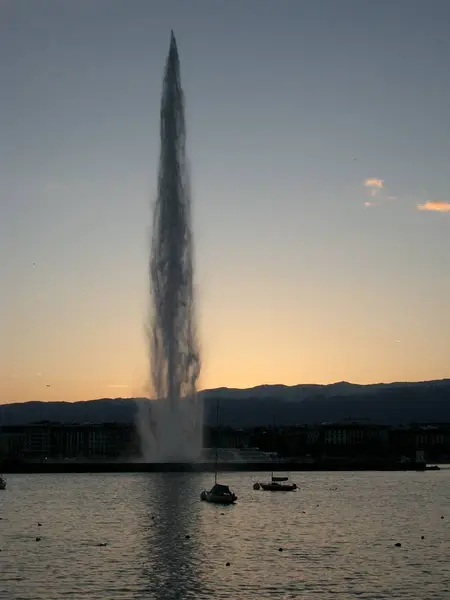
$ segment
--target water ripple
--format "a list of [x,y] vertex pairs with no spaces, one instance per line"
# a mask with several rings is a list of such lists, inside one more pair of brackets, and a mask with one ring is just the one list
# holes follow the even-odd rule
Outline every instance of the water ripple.
[[226,474],[222,477],[240,496],[235,507],[219,507],[199,502],[198,492],[210,483],[210,476],[165,474],[9,476],[9,488],[0,494],[0,599],[59,600],[200,599],[323,599],[335,596],[343,600],[442,599],[450,588],[450,578],[446,566],[450,545],[450,470],[437,473],[312,473],[295,475],[300,491],[284,495],[252,491],[253,475]]

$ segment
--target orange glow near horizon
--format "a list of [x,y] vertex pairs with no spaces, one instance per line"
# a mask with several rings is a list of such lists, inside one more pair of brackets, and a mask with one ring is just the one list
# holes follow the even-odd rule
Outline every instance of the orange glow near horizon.
[[[424,330],[409,331],[406,322],[392,334],[390,323],[367,322],[355,311],[348,313],[343,322],[334,315],[325,316],[320,306],[304,306],[302,311],[287,310],[279,313],[268,298],[257,310],[242,298],[242,305],[239,309],[227,307],[224,297],[222,310],[204,311],[201,322],[203,365],[199,388],[206,389],[219,387],[244,388],[265,384],[331,383],[344,380],[357,383],[424,380],[445,378],[449,373],[444,340],[427,336]],[[148,365],[145,339],[140,324],[116,317],[114,333],[110,329],[108,320],[100,320],[95,335],[88,320],[83,328],[81,324],[64,339],[57,327],[44,336],[37,331],[24,348],[16,344],[15,351],[2,365],[0,403],[31,401],[73,401],[109,397],[148,397]],[[269,318],[273,313],[282,315],[276,320]]]
[[337,2],[310,2],[305,16],[304,2],[266,3],[256,26],[253,5],[243,2],[198,2],[200,18],[193,20],[191,2],[177,2],[176,16],[169,2],[135,2],[124,20],[123,1],[110,0],[103,10],[93,10],[95,2],[5,2],[8,19],[0,19],[3,56],[0,102],[2,129],[0,248],[0,403],[31,401],[72,401],[111,397],[150,396],[150,371],[145,337],[152,224],[151,204],[157,197],[161,126],[161,93],[171,28],[176,31],[186,109],[188,178],[191,186],[196,299],[202,367],[198,388],[246,388],[266,384],[325,384],[342,381],[363,384],[450,378],[450,277],[450,189],[446,156],[450,155],[450,137],[444,134],[450,85],[446,77],[449,3],[417,3],[407,18],[389,2],[372,3],[370,16],[366,10],[336,11]]

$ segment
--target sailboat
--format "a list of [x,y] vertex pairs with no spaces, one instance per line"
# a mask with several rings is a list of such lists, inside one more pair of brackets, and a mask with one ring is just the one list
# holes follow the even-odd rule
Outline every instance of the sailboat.
[[[5,490],[7,486],[7,484],[6,480],[2,474],[0,472],[0,490]],[[0,424],[0,434],[3,434],[3,426],[4,425]],[[3,461],[2,457],[0,457],[0,463],[4,462]],[[1,463],[0,465],[1,467]]]
[[272,476],[270,482],[257,482],[253,485],[253,489],[257,490],[261,489],[267,491],[294,491],[297,489],[297,485],[293,482],[289,482],[289,477],[278,477],[274,476],[272,471]]
[[[271,476],[271,480],[268,482],[255,482],[253,486],[254,490],[277,491],[293,491],[297,490],[297,485],[294,483],[289,481],[289,477],[285,476],[274,476],[274,471],[272,470]],[[274,427],[274,417],[273,419],[273,429]]]
[[[203,490],[200,495],[200,499],[207,502],[219,504],[234,504],[237,500],[237,496],[230,489],[227,485],[217,483],[217,476],[218,454],[217,442],[216,440],[215,457],[214,485],[209,491]],[[216,427],[218,430],[219,418],[219,403],[217,400],[216,415]]]

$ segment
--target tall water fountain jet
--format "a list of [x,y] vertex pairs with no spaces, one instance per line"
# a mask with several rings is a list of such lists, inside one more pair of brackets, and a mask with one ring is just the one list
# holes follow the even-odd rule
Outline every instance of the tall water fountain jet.
[[180,67],[176,41],[172,31],[169,51],[164,74],[160,116],[160,152],[157,196],[154,208],[150,263],[149,267],[150,285],[149,319],[148,338],[153,394],[156,399],[147,415],[140,414],[141,446],[144,459],[160,461],[193,461],[199,457],[202,447],[202,405],[196,389],[200,370],[200,360],[196,326],[193,275],[193,255],[191,217],[191,198],[185,144],[185,128],[184,99],[180,81]]

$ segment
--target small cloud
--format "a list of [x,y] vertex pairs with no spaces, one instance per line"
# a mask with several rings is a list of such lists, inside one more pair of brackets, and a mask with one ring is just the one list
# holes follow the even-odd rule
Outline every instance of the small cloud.
[[377,205],[375,204],[377,203],[373,202],[366,201],[365,203],[364,201],[364,206],[368,207],[372,207]]
[[365,180],[364,185],[366,187],[372,188],[381,189],[384,187],[384,180],[383,180],[376,178],[369,178]]
[[130,387],[126,384],[108,384],[107,388],[127,388]]
[[423,211],[448,212],[450,212],[450,202],[438,201],[429,201],[422,204],[418,204],[416,209]]
[[379,192],[383,189],[383,186],[384,180],[383,180],[376,178],[369,178],[364,181],[364,186],[369,189],[368,191],[370,196],[373,198],[377,196]]
[[389,200],[396,200],[399,198],[396,196],[386,196],[386,199]]

